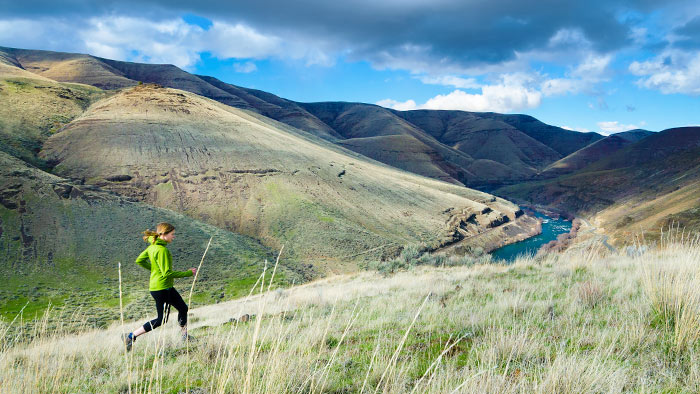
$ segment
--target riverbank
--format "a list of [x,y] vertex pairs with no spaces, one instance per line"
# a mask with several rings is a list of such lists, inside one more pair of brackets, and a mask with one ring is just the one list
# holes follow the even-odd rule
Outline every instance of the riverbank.
[[540,233],[534,236],[516,243],[504,246],[495,250],[491,254],[493,259],[511,262],[521,255],[535,255],[543,246],[553,242],[557,242],[558,237],[565,238],[564,234],[569,234],[572,227],[572,223],[560,217],[550,216],[544,213],[537,211],[531,211],[534,216],[540,221]]

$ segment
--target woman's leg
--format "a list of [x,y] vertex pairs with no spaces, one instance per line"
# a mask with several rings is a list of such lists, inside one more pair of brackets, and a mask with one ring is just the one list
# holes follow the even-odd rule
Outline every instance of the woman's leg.
[[154,329],[160,326],[162,323],[164,316],[169,314],[169,310],[168,306],[166,306],[168,298],[167,290],[160,290],[158,291],[151,291],[151,294],[155,300],[157,313],[157,317],[154,319],[145,323],[142,327],[138,329],[133,333],[135,337],[141,335]]
[[186,330],[187,323],[187,319],[188,307],[180,295],[174,287],[169,289],[168,298],[168,303],[174,307],[178,310],[178,322],[180,326],[184,330]]

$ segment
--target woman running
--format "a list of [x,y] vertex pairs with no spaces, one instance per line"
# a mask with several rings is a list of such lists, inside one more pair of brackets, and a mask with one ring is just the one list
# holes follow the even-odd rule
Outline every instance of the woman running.
[[187,335],[187,317],[188,307],[173,285],[173,278],[193,276],[196,272],[197,268],[191,268],[186,271],[172,271],[172,255],[166,246],[174,240],[174,226],[168,223],[162,222],[157,225],[156,232],[149,230],[144,231],[143,240],[151,244],[138,256],[135,263],[151,271],[149,289],[151,294],[155,300],[157,313],[157,317],[130,333],[122,335],[128,352],[130,351],[133,343],[137,337],[162,325],[164,314],[166,319],[169,315],[171,305],[178,309],[178,322],[182,330],[182,337],[184,341],[192,338]]

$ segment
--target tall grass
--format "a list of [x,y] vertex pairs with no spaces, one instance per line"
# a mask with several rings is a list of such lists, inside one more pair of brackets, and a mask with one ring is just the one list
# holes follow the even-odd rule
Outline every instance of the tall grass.
[[[700,340],[700,235],[688,233],[672,226],[668,229],[661,232],[658,249],[661,253],[639,253],[633,254],[633,258],[641,265],[643,273],[643,285],[652,307],[654,322],[662,325],[673,332],[674,344],[673,349],[677,355],[681,355]],[[637,250],[643,250],[642,241],[638,240]]]
[[[198,340],[187,347],[181,343],[178,324],[164,324],[156,331],[140,337],[125,360],[120,338],[121,320],[104,331],[82,327],[79,309],[70,314],[51,308],[33,325],[32,334],[12,329],[20,320],[0,324],[0,393],[62,392],[73,393],[111,392],[118,393],[283,393],[359,392],[370,393],[477,393],[696,392],[700,385],[698,314],[700,247],[697,237],[675,230],[641,253],[616,255],[597,246],[521,259],[510,266],[476,262],[467,266],[410,265],[389,275],[371,271],[333,277],[286,289],[274,289],[275,268],[264,270],[246,298],[192,309],[189,327]],[[65,317],[65,325],[50,325],[54,317]],[[124,321],[126,328],[140,323]],[[251,316],[250,320],[239,319],[244,313]]]

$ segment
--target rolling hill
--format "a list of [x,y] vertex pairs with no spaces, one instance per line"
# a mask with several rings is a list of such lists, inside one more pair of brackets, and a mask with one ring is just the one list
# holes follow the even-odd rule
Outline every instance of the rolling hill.
[[[632,235],[645,231],[649,237],[658,237],[661,227],[672,224],[685,227],[690,231],[700,231],[700,201],[697,197],[700,186],[700,127],[685,127],[670,129],[649,135],[591,163],[574,172],[551,179],[525,183],[499,188],[496,193],[520,201],[532,201],[574,214],[591,217],[596,224],[612,237],[612,241],[621,244],[632,242]],[[608,142],[619,143],[620,139],[607,137]]]
[[108,95],[109,93],[88,85],[60,83],[18,68],[13,59],[5,57],[0,51],[0,122],[0,150],[45,169],[44,163],[38,158],[37,154],[46,138],[79,115],[93,102]]
[[617,133],[596,141],[550,165],[542,172],[537,175],[538,178],[550,178],[574,172],[610,155],[625,147],[653,134],[653,132],[644,130],[633,130],[625,132]]
[[603,137],[595,133],[579,133],[544,124],[536,119],[525,115],[506,115],[491,113],[472,113],[460,111],[395,111],[369,104],[336,102],[300,103],[284,99],[267,92],[235,86],[211,77],[190,74],[172,65],[144,64],[110,60],[87,55],[7,48],[0,48],[0,53],[15,64],[39,75],[49,77],[61,82],[77,82],[112,90],[135,85],[140,82],[159,84],[163,86],[188,91],[234,107],[252,111],[310,133],[387,164],[422,175],[457,184],[489,188],[502,183],[512,183],[531,178],[550,164]]
[[[221,228],[251,236],[274,248],[286,245],[291,256],[311,263],[325,271],[357,269],[350,262],[396,253],[404,244],[425,242],[434,247],[466,238],[489,249],[515,238],[505,234],[496,244],[482,245],[473,236],[508,222],[521,227],[516,238],[532,230],[535,220],[521,215],[518,206],[484,193],[404,172],[371,160],[313,135],[254,113],[234,108],[187,92],[150,85],[143,85],[124,90],[91,106],[87,111],[45,142],[40,156],[53,166],[54,173],[160,207],[172,209]],[[374,250],[370,255],[357,251]]]

